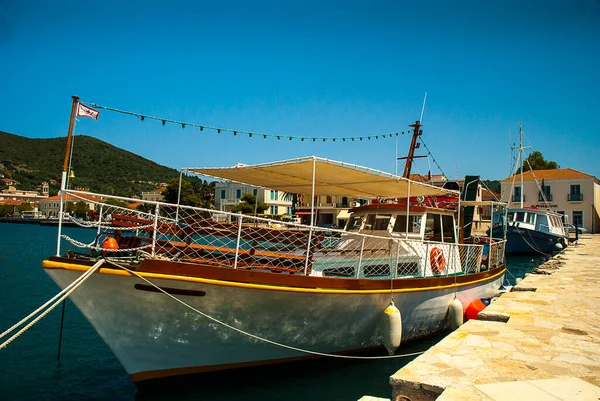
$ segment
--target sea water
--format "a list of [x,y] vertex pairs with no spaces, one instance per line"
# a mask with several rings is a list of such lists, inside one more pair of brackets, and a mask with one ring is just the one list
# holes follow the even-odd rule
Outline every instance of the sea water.
[[[166,400],[355,400],[365,395],[390,398],[389,377],[415,357],[378,360],[354,360],[322,358],[307,361],[218,373],[205,376],[198,376],[188,381],[140,390],[131,381],[115,357],[92,327],[71,302],[66,301],[60,362],[57,357],[62,306],[58,307],[0,351],[0,400],[134,400],[139,401]],[[0,334],[58,293],[59,289],[41,268],[41,261],[56,253],[57,228],[37,225],[0,224]],[[521,257],[509,266],[514,276],[521,277],[540,263],[541,258]],[[401,346],[399,353],[410,353],[425,350],[440,340],[439,336]],[[62,234],[92,243],[97,232],[91,229],[64,228]],[[63,240],[63,251],[74,247]],[[11,336],[0,338],[1,344]],[[78,290],[86,291],[84,285]]]

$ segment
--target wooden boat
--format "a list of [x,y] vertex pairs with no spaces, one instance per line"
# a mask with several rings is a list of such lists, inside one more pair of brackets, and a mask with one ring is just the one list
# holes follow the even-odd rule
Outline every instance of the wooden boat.
[[[60,240],[56,254],[41,263],[48,275],[63,289],[84,276],[82,288],[72,293],[70,298],[106,342],[134,382],[195,373],[284,362],[317,356],[347,354],[383,347],[386,332],[380,323],[391,300],[398,309],[402,327],[400,334],[403,342],[427,336],[448,327],[449,305],[457,298],[465,309],[472,301],[492,297],[502,284],[505,272],[504,239],[490,240],[484,243],[460,244],[455,210],[411,205],[407,202],[369,204],[353,210],[347,230],[326,230],[315,226],[276,222],[281,227],[273,230],[270,219],[150,201],[153,213],[143,213],[109,205],[110,196],[96,194],[104,199],[99,205],[96,240],[90,245],[62,235],[58,236],[85,250],[61,252]],[[195,173],[293,193],[316,195],[327,194],[368,199],[407,199],[456,193],[380,171],[315,157],[309,157],[251,166],[187,169]],[[76,198],[84,193],[63,189]],[[96,262],[105,259],[100,269]]]

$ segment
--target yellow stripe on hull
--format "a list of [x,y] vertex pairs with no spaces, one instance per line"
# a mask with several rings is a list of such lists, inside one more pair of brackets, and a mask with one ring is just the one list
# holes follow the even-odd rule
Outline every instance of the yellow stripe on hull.
[[[194,277],[173,275],[156,273],[138,272],[141,277],[148,278],[181,281],[242,288],[247,288],[274,291],[325,294],[377,294],[402,293],[427,291],[469,286],[483,282],[491,281],[505,273],[506,269],[502,269],[501,271],[491,276],[476,280],[461,283],[426,287],[414,288],[387,289],[369,290],[350,290],[334,289],[312,288],[301,288],[286,286],[282,286],[235,282]],[[44,260],[41,265],[45,269],[60,269],[85,272],[90,269],[90,266],[85,265],[57,262],[48,260]],[[103,267],[97,274],[103,274],[134,277],[128,271]]]

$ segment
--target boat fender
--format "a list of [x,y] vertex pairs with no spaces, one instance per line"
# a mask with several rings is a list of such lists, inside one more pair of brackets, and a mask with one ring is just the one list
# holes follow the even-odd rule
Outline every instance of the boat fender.
[[111,237],[108,237],[103,241],[102,246],[103,250],[108,250],[106,251],[112,250],[112,251],[120,249],[119,248],[119,246],[115,238]]
[[451,330],[455,330],[463,324],[464,320],[464,315],[463,306],[461,302],[456,298],[451,302],[449,306],[449,321]]
[[432,271],[435,275],[439,275],[443,273],[445,268],[445,257],[442,249],[437,247],[433,247],[430,252],[430,263]]
[[390,355],[393,355],[397,348],[400,346],[402,334],[402,322],[400,310],[395,305],[393,301],[390,301],[390,305],[384,310],[383,327],[383,342],[385,347]]
[[465,317],[469,320],[476,320],[478,316],[478,315],[486,306],[484,302],[480,299],[477,299],[473,301],[467,306],[465,313]]

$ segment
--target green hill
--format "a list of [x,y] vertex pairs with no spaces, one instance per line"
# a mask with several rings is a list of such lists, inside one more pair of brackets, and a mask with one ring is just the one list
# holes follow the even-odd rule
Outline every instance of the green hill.
[[[179,176],[177,170],[166,167],[97,139],[83,135],[77,135],[74,140],[74,156],[72,162],[72,168],[76,175],[69,186],[85,188],[95,192],[125,196],[139,195],[143,191],[149,191],[156,188],[158,183],[168,181]],[[0,174],[19,181],[18,189],[35,190],[43,181],[50,182],[50,195],[56,194],[59,188],[67,138],[37,139],[28,138],[0,131]]]

